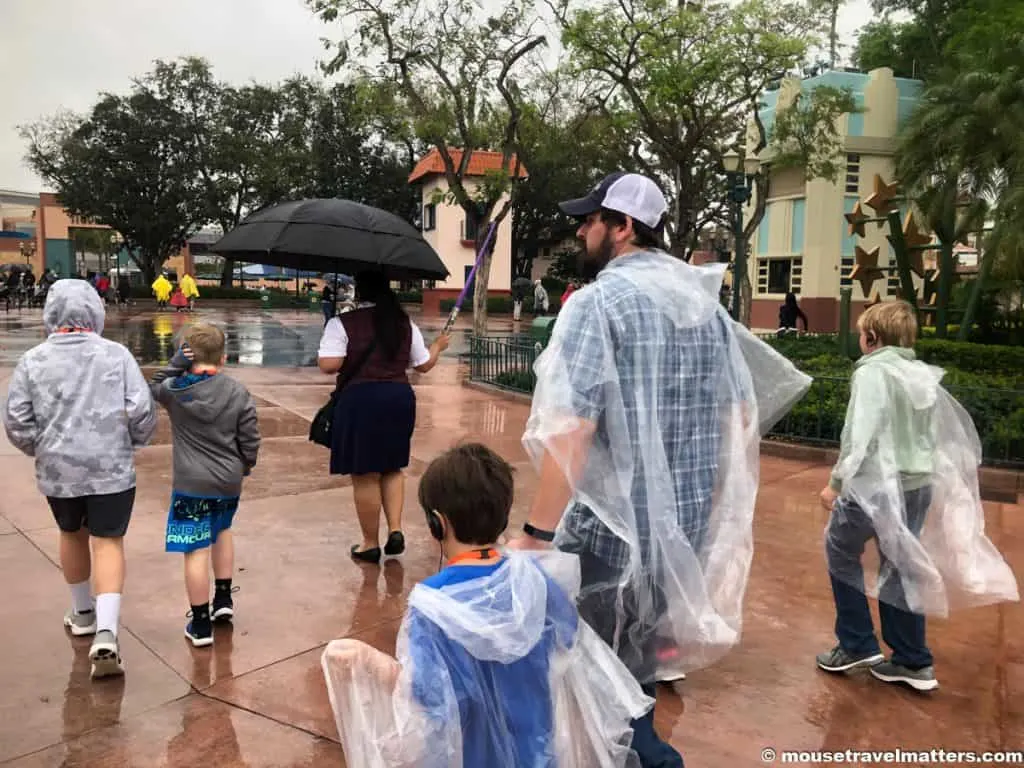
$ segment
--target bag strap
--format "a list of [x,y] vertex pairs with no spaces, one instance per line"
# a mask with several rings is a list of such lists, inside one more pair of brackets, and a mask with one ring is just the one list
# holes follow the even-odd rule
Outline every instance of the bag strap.
[[376,337],[371,343],[360,357],[356,360],[352,366],[347,368],[344,365],[341,372],[337,376],[334,394],[340,393],[343,389],[363,368],[376,347]]

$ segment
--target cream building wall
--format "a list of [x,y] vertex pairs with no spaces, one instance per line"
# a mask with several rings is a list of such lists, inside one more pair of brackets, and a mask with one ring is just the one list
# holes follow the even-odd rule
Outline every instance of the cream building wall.
[[[776,111],[787,107],[801,91],[808,92],[820,85],[850,88],[863,113],[840,116],[837,127],[843,143],[839,176],[832,182],[821,179],[805,180],[802,168],[771,172],[765,215],[750,243],[749,275],[753,286],[754,303],[752,325],[761,328],[776,328],[778,308],[788,291],[796,293],[815,330],[824,330],[838,322],[838,302],[841,288],[850,286],[854,301],[868,300],[859,283],[848,279],[854,264],[854,247],[879,248],[879,267],[894,264],[891,246],[886,238],[889,225],[865,224],[865,238],[850,237],[843,214],[872,194],[875,173],[888,182],[894,181],[893,159],[899,127],[912,111],[921,88],[920,81],[894,78],[891,70],[884,68],[865,73],[831,71],[802,81],[792,78],[784,81],[779,90],[765,94],[760,116],[770,134]],[[895,273],[874,283],[872,290],[884,297],[898,293],[898,279]],[[756,199],[744,211],[749,217],[755,209]],[[863,205],[866,216],[875,216],[873,209]],[[761,156],[762,162],[770,162],[770,151]],[[754,136],[748,136],[748,148],[752,149]]]
[[[423,236],[439,255],[450,273],[447,280],[434,282],[437,289],[462,290],[467,272],[474,265],[476,257],[475,245],[466,241],[465,219],[466,215],[460,205],[432,201],[447,192],[448,186],[443,177],[435,175],[427,178],[421,186],[422,218]],[[509,291],[511,286],[512,254],[512,215],[510,211],[497,228],[495,245],[490,269],[488,291]],[[471,196],[480,187],[473,179],[465,179],[463,183]],[[429,228],[428,208],[434,206],[433,228]],[[505,195],[494,208],[499,211],[508,199]]]

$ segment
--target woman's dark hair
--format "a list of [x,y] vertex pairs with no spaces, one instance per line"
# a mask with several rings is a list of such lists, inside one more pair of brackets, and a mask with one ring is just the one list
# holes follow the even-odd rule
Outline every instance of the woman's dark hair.
[[422,476],[418,491],[419,501],[425,512],[433,511],[445,517],[457,542],[467,544],[487,545],[496,541],[507,527],[514,494],[513,469],[510,464],[490,449],[480,443],[467,443],[451,449],[432,461]]
[[383,351],[387,359],[394,359],[401,350],[403,342],[407,343],[407,332],[409,328],[409,319],[385,275],[378,271],[365,271],[356,276],[356,296],[357,300],[373,303],[373,326],[377,343]]
[[785,296],[784,300],[787,307],[797,307],[797,299],[795,294],[789,291]]
[[[658,229],[653,229],[635,218],[632,219],[634,235],[633,244],[641,248],[658,249],[664,249],[663,232],[663,222],[659,224]],[[602,222],[615,226],[625,226],[627,215],[603,207],[600,212],[600,218]]]

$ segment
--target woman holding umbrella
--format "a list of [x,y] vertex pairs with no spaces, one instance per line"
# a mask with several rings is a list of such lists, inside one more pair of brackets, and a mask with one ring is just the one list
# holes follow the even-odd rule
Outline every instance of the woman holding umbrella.
[[338,374],[338,389],[331,432],[330,473],[352,476],[354,498],[363,541],[351,547],[351,556],[357,561],[379,563],[383,554],[379,542],[380,514],[382,507],[389,531],[383,555],[399,555],[406,548],[400,524],[404,497],[404,468],[408,465],[416,408],[415,395],[406,374],[409,367],[424,374],[432,369],[449,343],[449,337],[442,333],[428,349],[419,328],[409,318],[382,272],[366,272],[356,277],[357,309],[328,320],[319,347],[318,366],[326,374]]

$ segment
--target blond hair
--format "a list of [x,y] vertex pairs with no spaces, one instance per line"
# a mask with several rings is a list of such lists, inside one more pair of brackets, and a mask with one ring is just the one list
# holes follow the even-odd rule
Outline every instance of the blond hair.
[[866,309],[857,321],[857,328],[869,336],[873,336],[876,344],[911,348],[915,345],[918,334],[918,324],[915,311],[909,303],[901,300],[873,305]]
[[208,323],[195,323],[187,328],[184,334],[184,340],[193,351],[195,364],[212,365],[220,365],[224,356],[225,346],[225,333],[218,327]]

